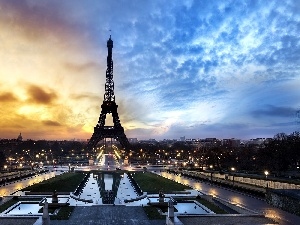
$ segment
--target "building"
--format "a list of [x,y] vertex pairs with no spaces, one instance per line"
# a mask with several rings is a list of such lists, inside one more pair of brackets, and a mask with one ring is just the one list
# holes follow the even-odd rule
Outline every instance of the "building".
[[21,132],[17,138],[17,141],[22,141],[23,139],[21,134]]
[[138,139],[136,138],[128,138],[129,143],[134,143],[132,144],[137,143],[138,143]]
[[222,144],[224,147],[231,148],[235,148],[240,147],[241,141],[238,139],[230,138],[232,139],[224,139],[222,140]]

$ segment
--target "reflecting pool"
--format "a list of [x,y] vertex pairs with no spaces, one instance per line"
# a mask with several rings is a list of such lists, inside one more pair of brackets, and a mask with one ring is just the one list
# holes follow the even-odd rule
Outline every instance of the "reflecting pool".
[[[174,203],[174,214],[198,214],[196,215],[203,214],[210,214],[214,213],[198,202],[190,200],[185,200],[187,201],[181,201]],[[159,203],[159,198],[155,197],[148,197],[149,203]],[[164,203],[168,202],[170,199],[169,197],[165,197],[164,199]]]
[[213,212],[207,210],[201,207],[201,204],[198,204],[194,202],[182,202],[180,203],[176,203],[178,204],[174,206],[177,210],[178,211],[173,214],[212,214]]
[[[159,197],[148,197],[148,198],[151,204],[152,203],[158,203],[159,201]],[[169,197],[165,197],[164,200],[164,202],[167,202],[171,199]]]
[[39,206],[38,202],[36,203],[21,203],[17,204],[14,208],[4,214],[15,215],[23,215],[38,214],[42,214],[42,211],[41,213],[37,212],[43,207],[41,206]]
[[[58,203],[67,203],[69,201],[69,197],[58,197]],[[52,203],[52,197],[48,197],[46,198],[48,203]]]
[[114,178],[112,174],[108,174],[104,173],[104,178],[105,190],[112,190],[113,188],[114,179],[112,178]]

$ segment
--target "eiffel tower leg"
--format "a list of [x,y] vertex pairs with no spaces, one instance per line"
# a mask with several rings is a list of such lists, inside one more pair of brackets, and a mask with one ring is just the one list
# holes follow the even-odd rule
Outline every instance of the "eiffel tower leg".
[[101,113],[98,121],[98,125],[101,127],[103,127],[105,124],[106,115],[103,111],[104,111],[103,109]]
[[98,124],[94,128],[94,132],[90,140],[89,141],[87,148],[90,150],[92,150],[97,144],[100,141],[104,138],[102,132],[100,131],[101,129],[105,124],[106,114],[102,111],[104,111],[103,108],[99,117]]

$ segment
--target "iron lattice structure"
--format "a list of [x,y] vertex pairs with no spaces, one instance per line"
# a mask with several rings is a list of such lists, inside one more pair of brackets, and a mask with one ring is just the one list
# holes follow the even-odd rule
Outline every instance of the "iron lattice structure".
[[[124,129],[121,124],[118,114],[117,110],[118,106],[115,102],[114,88],[113,73],[113,65],[112,54],[113,42],[111,36],[107,42],[108,53],[107,60],[106,78],[105,89],[104,99],[101,108],[102,108],[98,123],[94,128],[94,132],[88,144],[87,148],[90,149],[94,148],[98,143],[100,141],[106,138],[113,138],[120,142],[123,148],[128,148],[129,144],[128,140],[124,132]],[[105,121],[107,114],[112,114],[113,122],[114,126],[105,126]]]

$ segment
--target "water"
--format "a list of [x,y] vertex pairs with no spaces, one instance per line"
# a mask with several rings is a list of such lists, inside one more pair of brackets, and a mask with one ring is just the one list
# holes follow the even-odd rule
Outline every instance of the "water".
[[104,180],[105,186],[105,190],[112,190],[113,184],[113,175],[111,174],[104,174]]
[[173,206],[179,211],[174,213],[175,214],[209,214],[213,213],[211,211],[207,211],[201,207],[201,204],[199,204],[199,205],[194,202],[186,202],[182,203],[177,203],[177,205]]
[[[69,197],[58,197],[58,203],[67,203],[69,199]],[[52,203],[52,197],[48,197],[50,198],[46,198],[48,203]]]
[[40,213],[37,212],[43,207],[38,205],[40,204],[36,203],[18,203],[13,209],[8,212],[4,213],[6,214],[13,215],[21,215],[42,214],[42,212]]
[[[71,204],[69,205],[86,205],[111,204],[115,203],[116,204],[120,204],[122,203],[122,199],[118,198],[119,199],[115,199],[115,198],[119,192],[120,181],[122,176],[118,174],[97,172],[99,173],[90,174],[90,176],[86,183],[86,184],[82,191],[78,197],[83,200],[78,200],[70,199],[69,203]],[[83,201],[84,200],[92,200],[93,203],[91,203]],[[133,189],[128,181],[129,185],[130,185],[129,189]],[[108,195],[106,191],[109,191],[110,195]],[[128,186],[127,182],[126,183]]]
[[[159,198],[157,197],[150,197],[147,199],[149,199],[151,203],[158,203],[159,202]],[[165,197],[164,200],[164,202],[167,202],[171,199],[169,197]]]
[[[208,210],[205,209],[203,205],[197,202],[197,203],[193,201],[188,201],[184,202],[176,202],[178,203],[174,205],[174,208],[177,209],[178,212],[174,212],[174,214],[208,214],[213,213],[212,211]],[[149,199],[151,203],[157,203],[159,202],[159,198],[155,197],[150,197],[147,199]],[[165,197],[164,200],[164,202],[168,202],[170,198],[169,197]]]

